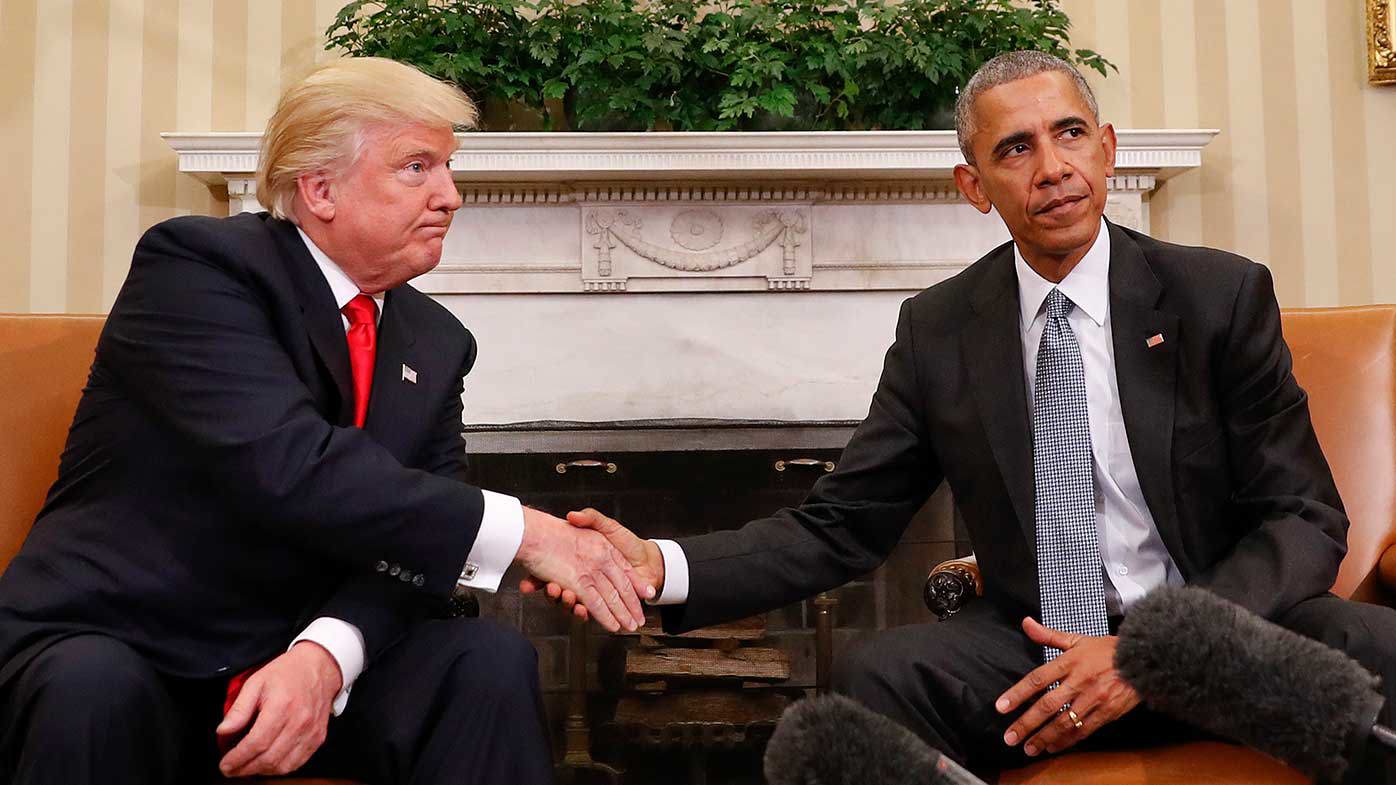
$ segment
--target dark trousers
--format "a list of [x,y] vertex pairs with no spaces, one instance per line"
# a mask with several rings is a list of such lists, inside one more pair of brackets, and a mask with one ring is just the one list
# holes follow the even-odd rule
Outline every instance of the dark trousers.
[[[878,634],[835,664],[833,688],[904,724],[937,749],[984,775],[1032,762],[1020,749],[1003,744],[1002,736],[1017,714],[1001,715],[992,706],[1001,694],[1041,663],[1040,647],[1021,633],[1021,618],[1007,618],[986,601],[970,602],[960,613],[945,622],[904,626]],[[1396,610],[1324,596],[1305,601],[1278,620],[1285,627],[1344,651],[1382,678],[1387,699],[1382,722],[1390,726],[1396,717]],[[1083,741],[1073,750],[1144,746],[1201,737],[1201,733],[1141,707]],[[1351,769],[1347,782],[1396,784],[1396,763],[1379,750],[1370,749]]]
[[[329,720],[327,741],[298,774],[352,778],[371,783],[516,783],[528,785],[552,783],[552,764],[538,683],[536,650],[517,632],[480,618],[426,621],[373,662],[354,685],[345,713]],[[183,681],[162,676],[127,645],[106,636],[83,635],[60,640],[42,651],[0,691],[0,781],[37,784],[132,783],[150,784],[211,781],[218,777],[214,729],[221,717],[225,681]]]

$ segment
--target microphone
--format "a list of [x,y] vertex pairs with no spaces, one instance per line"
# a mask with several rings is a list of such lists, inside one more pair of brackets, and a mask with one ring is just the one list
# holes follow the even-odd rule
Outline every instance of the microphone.
[[1377,691],[1381,680],[1344,653],[1290,631],[1204,589],[1166,586],[1148,594],[1131,608],[1120,627],[1114,665],[1150,708],[1209,732],[1244,744],[1281,760],[1321,783],[1338,783],[1370,738],[1396,750],[1396,734],[1376,722],[1385,698]]
[[785,710],[766,748],[763,769],[768,785],[987,785],[953,761],[930,747],[905,727],[843,696],[829,695],[798,701]]

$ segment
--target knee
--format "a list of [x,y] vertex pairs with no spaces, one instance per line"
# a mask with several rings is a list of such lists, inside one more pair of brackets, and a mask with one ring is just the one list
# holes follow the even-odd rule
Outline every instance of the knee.
[[24,676],[34,693],[43,703],[57,707],[81,707],[84,715],[95,717],[136,717],[142,714],[140,709],[154,706],[165,692],[160,678],[148,662],[128,646],[114,639],[96,635],[82,635],[57,642],[36,656]]
[[889,634],[884,634],[858,645],[836,658],[831,674],[831,687],[837,692],[869,703],[877,694],[898,690],[896,685],[913,676],[919,664],[891,640]]
[[518,695],[537,691],[539,680],[537,651],[533,644],[517,630],[486,620],[472,620],[468,623],[457,624],[458,629],[454,630],[456,657],[450,676],[463,689],[467,689],[475,695],[497,695],[502,698],[516,699]]

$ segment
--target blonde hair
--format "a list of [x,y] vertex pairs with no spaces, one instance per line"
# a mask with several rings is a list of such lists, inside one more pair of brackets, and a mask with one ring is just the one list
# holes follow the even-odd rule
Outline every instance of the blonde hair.
[[257,199],[277,218],[290,219],[299,176],[319,171],[341,172],[352,166],[361,151],[364,133],[369,126],[381,123],[420,124],[457,128],[473,128],[478,114],[474,103],[456,86],[436,79],[411,66],[383,58],[345,58],[328,63],[316,69],[284,93],[262,136],[257,176]]

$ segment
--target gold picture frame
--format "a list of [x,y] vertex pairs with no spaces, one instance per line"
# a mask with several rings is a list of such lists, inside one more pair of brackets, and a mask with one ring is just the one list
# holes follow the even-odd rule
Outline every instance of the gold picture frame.
[[1396,33],[1396,0],[1366,0],[1367,10],[1367,39],[1369,71],[1369,81],[1373,84],[1396,84],[1396,52],[1393,48],[1393,33]]

